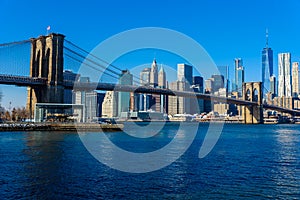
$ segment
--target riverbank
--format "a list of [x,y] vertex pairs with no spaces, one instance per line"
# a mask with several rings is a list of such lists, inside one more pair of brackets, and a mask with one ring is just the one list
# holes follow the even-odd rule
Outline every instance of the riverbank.
[[82,132],[87,131],[111,132],[116,131],[120,131],[124,128],[122,124],[106,124],[86,123],[80,123],[76,124],[72,123],[6,123],[4,124],[0,124],[0,131],[78,131]]

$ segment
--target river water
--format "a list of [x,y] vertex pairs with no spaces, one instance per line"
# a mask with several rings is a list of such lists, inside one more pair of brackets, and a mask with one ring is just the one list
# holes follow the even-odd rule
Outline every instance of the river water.
[[[96,159],[87,149],[82,141],[85,137],[90,138],[102,134],[119,147],[128,151],[138,153],[145,153],[157,150],[171,143],[172,139],[178,131],[178,125],[170,125],[164,126],[150,137],[138,138],[128,135],[123,132],[99,133],[87,133],[80,136],[76,133],[56,132],[0,132],[0,199],[241,199],[247,197],[251,199],[296,199],[300,198],[300,126],[287,124],[277,125],[259,125],[225,124],[219,139],[210,153],[205,157],[200,159],[198,155],[208,128],[208,124],[191,124],[181,129],[186,138],[195,127],[199,130],[192,143],[184,154],[168,166],[146,173],[128,173],[111,168]],[[141,135],[148,133],[152,130],[145,125],[139,124]],[[101,143],[102,153],[110,153],[110,146]],[[171,155],[165,154],[166,161]],[[124,165],[128,164],[125,157]],[[171,150],[176,152],[176,147]]]

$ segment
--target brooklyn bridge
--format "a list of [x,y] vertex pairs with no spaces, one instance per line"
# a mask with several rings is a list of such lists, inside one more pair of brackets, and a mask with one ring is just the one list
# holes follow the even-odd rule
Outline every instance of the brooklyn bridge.
[[[15,55],[12,60],[1,57],[0,64],[0,84],[13,85],[23,87],[27,87],[28,94],[27,101],[27,108],[32,112],[36,103],[51,103],[64,104],[64,90],[98,90],[109,91],[130,92],[146,94],[161,94],[171,96],[175,96],[201,99],[209,101],[240,105],[244,106],[244,119],[245,123],[263,123],[263,109],[267,109],[287,113],[293,116],[300,116],[300,110],[289,109],[263,103],[261,82],[255,82],[243,83],[243,93],[241,99],[187,91],[180,91],[163,88],[155,88],[150,86],[128,85],[110,83],[106,83],[102,81],[85,83],[67,80],[64,80],[63,74],[64,68],[64,60],[67,58],[76,62],[84,62],[81,60],[86,59],[82,52],[89,53],[64,37],[64,35],[52,33],[48,35],[23,41],[0,44],[0,49],[6,51],[8,55]],[[122,73],[122,69],[113,66],[114,70],[109,69],[104,65],[105,61],[98,57],[91,55],[97,59],[90,60],[85,65],[115,78]],[[10,62],[16,62],[19,56],[22,57],[22,52],[14,52],[14,50],[23,45],[30,45],[30,57],[29,72],[23,68],[26,66],[17,66],[10,69]]]

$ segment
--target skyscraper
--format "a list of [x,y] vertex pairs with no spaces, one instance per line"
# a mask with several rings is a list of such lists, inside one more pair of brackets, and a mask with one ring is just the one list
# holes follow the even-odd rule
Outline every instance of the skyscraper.
[[177,64],[177,80],[179,81],[188,82],[191,86],[193,83],[193,70],[192,66],[185,64]]
[[236,58],[235,61],[235,87],[234,91],[238,92],[239,96],[241,96],[242,92],[242,85],[244,81],[244,72],[243,63],[241,58]]
[[151,66],[150,75],[150,84],[151,86],[156,87],[158,84],[158,69],[156,59],[154,59]]
[[[121,113],[122,112],[129,112],[130,102],[130,93],[128,92],[119,92],[118,103],[118,114],[120,117]],[[121,75],[120,76],[119,80],[119,84],[124,85],[132,85],[133,83],[133,75],[127,70],[123,70]]]
[[151,68],[144,68],[140,73],[140,81],[141,85],[149,85],[150,81],[150,74]]
[[264,99],[267,92],[270,92],[271,88],[270,82],[270,78],[273,74],[273,53],[272,49],[268,47],[268,29],[266,32],[266,45],[264,49],[263,47],[262,54],[262,84]]
[[212,75],[211,78],[213,79],[212,90],[214,92],[218,91],[220,88],[224,88],[224,79],[223,75]]
[[291,54],[289,53],[279,53],[278,56],[278,96],[281,97],[285,96],[290,97],[291,95]]
[[[158,74],[158,87],[162,88],[166,88],[166,74],[163,68],[163,67],[162,65]],[[160,107],[159,112],[167,112],[167,96],[161,94],[159,100],[160,100],[159,105]]]
[[163,68],[163,67],[162,65],[158,74],[158,86],[162,88],[166,88],[166,74]]
[[294,97],[298,97],[299,93],[299,63],[297,62],[293,62],[292,65],[292,94]]
[[222,75],[224,78],[224,88],[226,88],[227,93],[229,90],[229,66],[218,66],[218,71],[219,69],[220,75]]
[[[72,81],[74,82],[79,80],[80,75],[72,72],[71,70],[65,70],[63,73],[64,81]],[[70,104],[74,103],[75,99],[75,94],[73,97],[73,90],[65,89],[64,92],[64,103],[66,104]]]
[[102,117],[109,117],[107,118],[117,117],[118,115],[118,92],[112,91],[107,91],[104,98],[102,105]]
[[276,95],[276,79],[275,75],[272,75],[270,78],[270,91],[272,95],[272,97],[273,99]]

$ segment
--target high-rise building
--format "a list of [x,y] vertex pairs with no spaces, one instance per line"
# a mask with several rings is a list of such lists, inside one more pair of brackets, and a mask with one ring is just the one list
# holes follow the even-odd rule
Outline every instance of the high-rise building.
[[[85,120],[83,121],[90,122],[96,118],[96,117],[100,117],[102,113],[102,103],[104,98],[104,94],[103,93],[99,93],[95,91],[76,91],[74,94],[75,98],[74,99],[75,104],[83,104],[85,108],[85,112],[84,117],[85,115]],[[77,80],[80,82],[86,83],[90,82],[90,81],[89,77],[81,77]]]
[[203,77],[199,76],[193,76],[193,86],[199,88],[198,91],[201,93],[203,93]]
[[105,95],[104,93],[99,93],[95,91],[90,91],[92,92],[87,92],[85,95],[85,103],[86,117],[86,121],[89,122],[90,122],[97,117],[101,117],[102,115],[102,105]]
[[271,87],[270,82],[270,78],[273,74],[273,52],[271,48],[269,48],[268,43],[268,31],[266,31],[266,45],[264,49],[263,47],[262,54],[262,86],[263,90],[262,90],[264,98],[266,98],[265,94],[266,95],[269,91],[270,93]]
[[[191,114],[200,113],[204,111],[204,103],[203,99],[193,98],[190,99],[191,109]],[[203,77],[199,76],[193,76],[193,83],[192,88],[195,93],[203,93]]]
[[[69,81],[74,82],[79,80],[80,75],[77,74],[72,72],[71,70],[65,70],[63,73],[64,82],[65,81]],[[74,100],[75,95],[73,95],[73,90],[65,89],[64,92],[64,103],[67,104],[71,104],[75,102],[75,98]]]
[[112,91],[107,91],[104,98],[102,105],[102,117],[109,117],[107,118],[117,117],[118,115],[118,92]]
[[[156,103],[158,99],[160,101],[158,105],[155,107],[159,106],[159,110],[158,108],[156,111],[164,113],[165,112],[167,112],[167,96],[161,94],[157,100],[156,99]],[[158,74],[158,87],[162,88],[166,88],[166,74],[163,68],[163,67],[162,65]]]
[[149,85],[150,81],[150,74],[151,68],[144,68],[140,73],[140,79],[141,85]]
[[280,97],[287,96],[285,97],[290,97],[292,93],[291,84],[291,54],[289,53],[279,53],[278,56],[278,96]]
[[[172,115],[177,114],[182,114],[187,113],[187,114],[191,113],[190,100],[190,98],[181,97],[177,96],[169,96],[168,105],[168,113]],[[170,84],[170,88],[171,90],[186,91],[192,91],[192,90],[189,83],[185,81],[175,81]]]
[[154,59],[151,66],[150,75],[150,84],[151,86],[156,87],[158,84],[158,69],[156,59]]
[[275,75],[272,75],[270,78],[270,92],[272,96],[273,99],[276,95],[276,79]]
[[229,90],[229,66],[218,66],[218,71],[219,69],[220,75],[222,75],[224,78],[224,88],[226,88],[227,93]]
[[293,62],[292,65],[292,91],[293,97],[298,97],[299,93],[299,88],[300,90],[299,83],[300,85],[299,78],[299,63],[297,62]]
[[244,81],[244,70],[243,63],[241,58],[236,58],[235,61],[235,87],[234,91],[238,92],[238,94],[240,97],[243,91],[242,90],[242,85]]
[[177,80],[179,81],[188,82],[188,84],[192,85],[193,83],[193,70],[192,66],[185,64],[177,64]]
[[205,81],[205,93],[211,93],[213,89],[213,80],[214,79],[210,78],[206,80]]
[[[130,104],[130,93],[128,92],[119,92],[118,99],[118,115],[121,115],[121,112],[129,112]],[[119,83],[121,85],[132,85],[133,83],[133,75],[127,70],[123,70],[121,76],[120,74]]]
[[161,67],[158,74],[158,86],[162,88],[166,88],[166,74],[163,68],[163,66],[161,66]]
[[211,78],[213,79],[212,90],[214,92],[218,91],[220,88],[224,88],[224,79],[223,75],[212,75]]

